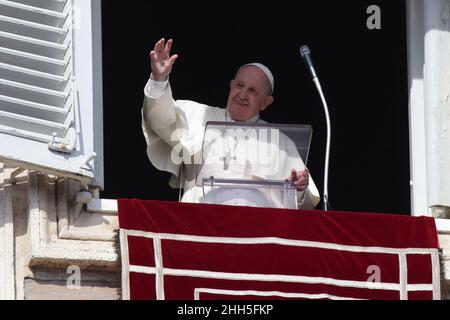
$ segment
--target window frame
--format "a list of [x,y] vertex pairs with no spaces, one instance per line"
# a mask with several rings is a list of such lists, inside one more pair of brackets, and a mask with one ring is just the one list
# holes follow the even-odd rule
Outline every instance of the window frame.
[[[427,163],[435,159],[428,156],[427,143],[430,143],[427,130],[426,104],[427,95],[431,94],[427,89],[425,70],[427,45],[426,40],[426,30],[425,5],[430,5],[430,3],[426,4],[423,0],[408,0],[406,4],[407,16],[408,63],[409,97],[410,149],[411,191],[411,200],[412,216],[426,216],[433,217],[433,212],[429,205],[428,195],[430,186],[434,186],[427,168]],[[450,234],[450,219],[435,218],[438,233]],[[437,1],[433,4],[437,5]]]
[[75,149],[70,153],[62,153],[51,151],[47,142],[38,139],[26,138],[10,130],[14,134],[0,133],[0,161],[9,165],[43,172],[63,177],[67,177],[78,180],[87,185],[104,188],[103,142],[103,95],[102,72],[102,35],[101,12],[101,1],[79,0],[72,0],[71,14],[73,18],[72,29],[73,53],[72,57],[73,73],[69,81],[73,82],[73,92],[74,102],[73,107],[75,130],[79,132],[75,141]]

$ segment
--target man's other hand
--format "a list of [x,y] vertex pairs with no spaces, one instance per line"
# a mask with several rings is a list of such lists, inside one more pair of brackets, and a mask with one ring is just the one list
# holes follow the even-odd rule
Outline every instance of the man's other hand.
[[301,172],[294,169],[292,169],[292,172],[290,178],[289,176],[289,181],[294,184],[299,192],[305,191],[309,186],[309,180],[310,176],[308,168]]

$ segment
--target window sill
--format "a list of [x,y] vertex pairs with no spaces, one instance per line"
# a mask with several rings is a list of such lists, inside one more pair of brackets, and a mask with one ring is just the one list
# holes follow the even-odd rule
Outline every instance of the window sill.
[[[94,213],[113,214],[118,214],[118,207],[117,200],[94,199],[88,204],[88,212]],[[438,233],[450,233],[450,219],[436,219],[436,225]]]

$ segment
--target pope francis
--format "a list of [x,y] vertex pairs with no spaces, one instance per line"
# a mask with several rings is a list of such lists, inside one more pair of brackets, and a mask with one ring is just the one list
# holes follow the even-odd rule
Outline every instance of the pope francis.
[[[226,108],[217,108],[186,100],[174,100],[168,79],[174,64],[179,56],[171,54],[173,44],[173,40],[160,39],[150,53],[151,67],[151,76],[144,90],[144,105],[142,111],[142,126],[147,145],[147,154],[152,164],[158,169],[172,174],[169,184],[175,188],[181,187],[185,190],[181,201],[198,203],[203,201],[203,188],[196,183],[196,177],[201,165],[200,159],[203,149],[206,122],[213,121],[260,124],[265,122],[260,119],[260,113],[273,104],[274,78],[270,70],[260,63],[253,63],[245,65],[238,70],[235,77],[230,83],[230,91]],[[277,154],[277,162],[281,169],[274,175],[270,175],[271,179],[288,179],[296,186],[298,208],[305,210],[316,208],[320,200],[319,193],[303,161],[297,152],[287,152],[283,146],[289,147],[292,143],[288,138],[283,138]],[[250,179],[249,177],[269,178],[255,173],[247,167],[242,173],[234,171],[232,178]],[[222,173],[231,172],[225,164]]]

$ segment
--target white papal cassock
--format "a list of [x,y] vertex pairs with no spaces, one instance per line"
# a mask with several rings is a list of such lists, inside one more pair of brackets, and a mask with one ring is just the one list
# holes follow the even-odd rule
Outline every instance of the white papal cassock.
[[[171,173],[170,186],[177,189],[180,185],[180,180],[184,189],[183,202],[201,203],[203,198],[203,191],[201,186],[196,185],[196,177],[202,158],[202,148],[205,131],[205,126],[208,121],[231,121],[227,118],[226,109],[212,107],[192,101],[182,100],[174,101],[169,82],[157,82],[150,79],[144,90],[145,97],[142,113],[142,126],[147,145],[147,153],[151,162],[157,169]],[[253,164],[245,163],[231,159],[226,163],[202,161],[210,165],[201,167],[205,176],[213,176],[217,178],[268,180],[286,180],[290,175],[292,169],[303,171],[305,166],[292,141],[281,134],[280,144],[272,155],[276,155],[276,162],[277,170],[268,170],[266,166],[262,168]],[[306,210],[315,208],[320,200],[319,193],[311,177],[309,188],[304,192],[297,193],[298,208]],[[258,116],[248,121],[263,123]],[[257,191],[241,190],[247,192],[249,197]],[[251,201],[244,202],[239,205],[252,205]]]

